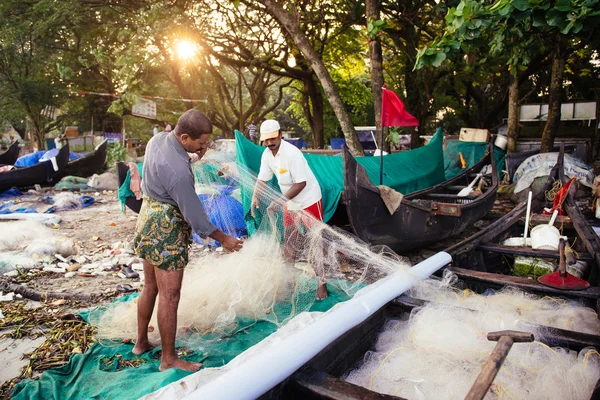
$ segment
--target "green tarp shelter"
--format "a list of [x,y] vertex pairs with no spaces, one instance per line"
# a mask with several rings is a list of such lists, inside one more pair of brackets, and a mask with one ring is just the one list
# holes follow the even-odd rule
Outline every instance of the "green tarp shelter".
[[[466,169],[470,168],[482,159],[488,148],[488,142],[469,142],[454,140],[448,142],[444,154],[444,159],[445,179],[447,180],[452,178],[464,171],[460,158],[459,153],[461,153],[466,163]],[[502,179],[506,165],[505,163],[506,151],[494,146],[494,153],[496,164],[500,179]]]
[[[425,146],[409,151],[384,156],[384,169],[383,184],[392,188],[401,193],[406,194],[433,186],[444,181],[443,136],[440,128],[429,143]],[[324,219],[325,223],[332,217],[337,207],[344,189],[344,174],[342,157],[325,155],[305,154],[305,157],[321,188],[323,199]],[[260,168],[261,155],[265,148],[249,141],[240,132],[236,130],[236,159],[240,173],[250,173],[256,176]],[[242,187],[242,197],[248,230],[250,236],[258,227],[261,220],[260,215],[253,219],[250,214],[250,206],[253,188]],[[357,161],[365,168],[372,182],[379,184],[379,157],[366,156],[357,157]],[[278,190],[275,177],[271,185]]]

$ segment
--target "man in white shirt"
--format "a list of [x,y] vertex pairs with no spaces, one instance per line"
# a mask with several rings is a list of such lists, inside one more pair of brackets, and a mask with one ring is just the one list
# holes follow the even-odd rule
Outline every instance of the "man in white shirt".
[[[322,199],[320,187],[315,177],[301,151],[291,144],[284,141],[280,132],[280,124],[275,120],[265,120],[260,127],[260,139],[267,147],[262,154],[260,170],[258,175],[251,206],[251,213],[254,217],[254,211],[259,205],[259,196],[264,191],[266,184],[275,175],[283,195],[271,203],[268,210],[272,212],[283,205],[284,243],[284,258],[286,262],[293,263],[296,256],[296,250],[293,244],[297,242],[300,233],[298,228],[301,222],[307,229],[319,221],[323,221],[323,214]],[[319,279],[319,283],[316,297],[318,301],[327,297],[327,289],[323,271],[321,268],[317,272]]]

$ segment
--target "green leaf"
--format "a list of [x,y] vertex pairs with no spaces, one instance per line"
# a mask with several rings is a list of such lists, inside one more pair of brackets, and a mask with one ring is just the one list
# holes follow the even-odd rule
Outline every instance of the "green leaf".
[[580,32],[584,27],[584,26],[581,22],[577,21],[574,24],[572,31],[573,34],[576,34]]
[[528,9],[530,6],[528,1],[526,0],[515,0],[512,2],[512,6],[518,10],[520,11],[524,11]]
[[568,12],[572,11],[574,7],[571,0],[558,0],[553,8],[559,11]]
[[432,65],[435,67],[439,67],[446,58],[446,54],[443,52],[438,52],[435,56],[434,60],[432,61]]
[[455,16],[463,16],[463,12],[465,5],[464,0],[460,2],[460,3],[455,10],[454,13]]
[[533,20],[532,26],[538,28],[542,27],[547,26],[546,18],[545,17],[545,13],[537,12],[533,15],[532,21]]
[[561,30],[565,28],[567,24],[566,17],[563,13],[555,9],[550,9],[546,15],[546,22],[551,26],[560,28]]
[[504,17],[508,15],[513,9],[512,5],[508,4],[506,6],[500,9],[499,9],[498,13],[499,15]]

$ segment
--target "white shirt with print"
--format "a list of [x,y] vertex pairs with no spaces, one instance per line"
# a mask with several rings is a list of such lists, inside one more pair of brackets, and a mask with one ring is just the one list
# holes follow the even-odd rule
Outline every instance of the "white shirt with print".
[[262,155],[260,170],[257,179],[269,182],[275,174],[282,193],[284,194],[296,183],[306,182],[305,188],[295,197],[287,202],[287,206],[288,210],[301,210],[307,208],[322,199],[320,187],[315,177],[302,153],[299,149],[284,140],[282,140],[276,156],[275,157],[270,149],[266,148]]

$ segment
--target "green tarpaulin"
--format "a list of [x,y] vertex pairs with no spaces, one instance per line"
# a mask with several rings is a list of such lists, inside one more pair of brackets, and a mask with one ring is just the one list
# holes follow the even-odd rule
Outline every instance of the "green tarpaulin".
[[[134,344],[115,343],[111,346],[106,346],[96,343],[84,354],[74,354],[67,365],[45,371],[38,379],[21,381],[12,393],[12,399],[71,399],[134,400],[157,390],[190,374],[190,372],[172,369],[160,373],[158,369],[160,362],[158,355],[159,348],[138,357],[131,353]],[[193,345],[186,343],[194,352],[182,358],[194,362],[203,362],[204,368],[221,367],[238,355],[276,331],[277,326],[271,322],[238,320],[239,324],[248,327],[229,337],[199,339]],[[336,281],[332,281],[329,287],[329,297],[313,304],[310,311],[321,312],[326,311],[339,302],[348,300],[349,296],[336,285]],[[138,358],[146,361],[135,367],[117,368],[119,359],[134,360]],[[116,301],[133,301],[136,294],[122,298]],[[81,315],[87,319],[87,313]]]
[[[443,138],[442,132],[439,128],[428,145],[409,151],[384,156],[384,171],[383,184],[393,188],[399,192],[406,194],[433,186],[444,181]],[[305,154],[305,157],[321,188],[323,199],[324,217],[325,223],[331,218],[337,207],[344,189],[344,174],[342,157],[325,155]],[[261,155],[265,148],[249,141],[240,132],[236,130],[236,157],[240,172],[248,171],[257,176],[260,166]],[[250,214],[250,206],[253,188],[242,187],[242,197],[249,235],[253,233],[260,223],[260,216],[252,218]],[[374,184],[379,185],[379,157],[364,156],[357,157],[357,161],[365,168],[369,177]],[[278,189],[274,177],[272,185]]]
[[[467,142],[456,140],[448,141],[444,154],[444,160],[445,176],[446,180],[450,179],[464,171],[459,153],[461,153],[466,163],[466,169],[470,168],[482,159],[488,147],[488,143],[482,142]],[[494,154],[499,175],[502,180],[504,173],[502,172],[506,169],[505,162],[506,151],[494,146]]]

